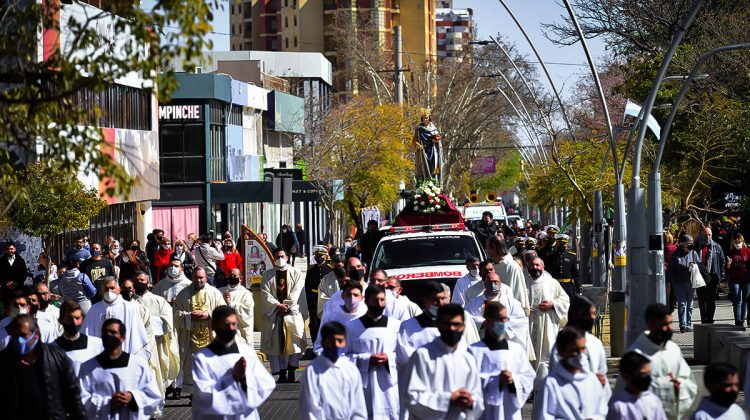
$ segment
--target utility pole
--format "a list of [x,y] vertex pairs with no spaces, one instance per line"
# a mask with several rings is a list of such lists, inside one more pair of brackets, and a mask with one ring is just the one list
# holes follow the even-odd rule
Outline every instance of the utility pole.
[[594,192],[594,204],[592,217],[593,227],[592,256],[592,281],[594,287],[603,287],[607,286],[606,281],[606,269],[605,265],[603,225],[604,224],[603,215],[603,206],[602,191],[598,190]]
[[393,29],[394,59],[395,71],[395,77],[396,101],[399,106],[403,105],[404,96],[403,89],[403,79],[402,72],[403,74],[402,49],[402,40],[401,25],[396,25]]

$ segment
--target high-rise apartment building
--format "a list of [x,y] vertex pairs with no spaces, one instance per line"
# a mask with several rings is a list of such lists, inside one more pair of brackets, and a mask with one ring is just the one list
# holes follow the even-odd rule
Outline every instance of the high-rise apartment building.
[[383,51],[390,54],[390,62],[382,63],[383,70],[393,69],[393,26],[402,25],[402,61],[405,66],[416,67],[434,63],[437,57],[437,32],[435,24],[436,0],[245,0],[240,3],[232,3],[231,10],[230,27],[232,36],[231,49],[239,50],[321,52],[333,63],[334,89],[341,96],[356,94],[357,88],[348,74],[345,63],[339,63],[339,52],[334,41],[335,35],[342,24],[341,18],[351,18],[352,29],[366,24],[370,31],[378,30],[378,44]]
[[458,60],[462,59],[464,49],[468,42],[472,39],[474,34],[473,13],[472,9],[456,9],[452,8],[452,1],[441,1],[441,6],[449,6],[444,8],[438,8],[436,12],[437,42],[437,54],[439,60],[448,59]]

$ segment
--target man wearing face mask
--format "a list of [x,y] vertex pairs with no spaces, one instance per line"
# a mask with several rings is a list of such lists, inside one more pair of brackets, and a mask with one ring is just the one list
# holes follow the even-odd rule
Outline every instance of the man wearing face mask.
[[216,336],[210,344],[195,355],[194,363],[195,392],[193,398],[192,418],[197,420],[222,418],[231,419],[246,419],[255,420],[259,419],[258,408],[271,394],[275,387],[273,379],[258,358],[254,349],[240,340],[236,340],[239,324],[235,310],[227,306],[221,306],[212,311],[211,324]]
[[501,280],[498,274],[493,272],[484,277],[485,293],[473,299],[466,306],[466,310],[472,317],[478,329],[487,325],[483,316],[487,302],[500,302],[506,309],[509,319],[506,325],[507,329],[506,335],[508,339],[516,343],[523,348],[526,353],[530,353],[529,333],[528,329],[529,325],[529,320],[519,302],[510,295],[510,290]]
[[541,420],[550,418],[559,419],[585,419],[604,418],[608,410],[608,401],[611,394],[604,389],[594,373],[584,369],[586,346],[584,333],[575,327],[566,327],[559,331],[555,344],[559,356],[560,362],[552,368],[541,386],[540,395],[535,398],[532,418]]
[[[651,304],[646,308],[645,319],[648,331],[643,333],[627,350],[639,352],[650,359],[652,370],[650,390],[662,401],[668,418],[682,418],[689,410],[697,394],[697,386],[694,380],[691,369],[684,359],[679,346],[672,341],[672,317],[671,312],[664,304]],[[615,389],[620,390],[625,384],[619,377]],[[677,394],[680,400],[674,399]]]
[[133,419],[147,419],[155,414],[162,396],[152,370],[148,364],[147,359],[130,354],[124,350],[124,342],[127,336],[127,327],[118,319],[111,318],[103,321],[100,333],[102,340],[104,351],[81,365],[79,374],[81,381],[81,397],[88,418]]
[[219,289],[222,294],[227,305],[236,311],[239,324],[239,330],[240,337],[251,349],[254,345],[253,338],[254,312],[254,300],[251,292],[241,284],[241,272],[237,267],[229,271],[228,286]]
[[527,359],[517,355],[526,353],[525,349],[517,343],[508,339],[507,328],[510,321],[506,307],[499,302],[494,301],[486,303],[483,314],[485,335],[481,341],[473,344],[469,347],[469,351],[476,360],[481,380],[485,406],[484,419],[509,419],[520,420],[522,408],[533,389],[535,375],[535,371]]
[[41,317],[46,317],[52,320],[57,329],[59,334],[62,334],[62,328],[58,323],[60,316],[60,309],[50,302],[53,300],[48,287],[44,282],[40,282],[33,286],[37,292],[39,304],[39,308],[37,312],[37,320]]
[[102,301],[94,305],[86,316],[80,331],[89,336],[96,336],[101,338],[103,322],[108,319],[117,319],[123,322],[127,328],[127,335],[125,335],[123,348],[129,353],[135,355],[140,355],[148,360],[150,358],[149,349],[150,340],[144,322],[144,313],[140,306],[124,299],[120,294],[121,289],[114,277],[108,277],[103,280],[100,291],[103,297]]
[[[333,322],[337,322],[343,325],[346,329],[348,334],[352,331],[351,327],[351,323],[355,322],[367,312],[367,307],[363,301],[363,288],[361,283],[357,281],[349,281],[341,287],[344,303],[324,315],[324,317],[321,321],[321,326]],[[323,349],[321,336],[318,334],[317,339],[314,343],[314,352],[319,355]],[[347,345],[346,350],[349,350],[348,346],[353,338],[347,335]]]
[[358,368],[362,378],[368,417],[383,419],[397,419],[399,414],[399,398],[396,362],[396,349],[398,332],[400,327],[400,321],[383,315],[386,303],[386,290],[380,285],[369,285],[365,292],[365,302],[367,306],[367,312],[356,321],[350,324],[350,356]]
[[327,248],[322,245],[316,245],[313,249],[314,264],[308,266],[305,279],[305,294],[309,318],[309,329],[313,343],[316,341],[318,330],[320,326],[318,314],[319,312],[318,308],[319,290],[322,279],[333,270],[333,264],[328,260]]
[[85,258],[79,251],[66,255],[66,264],[67,270],[59,276],[56,281],[51,282],[50,287],[52,292],[59,295],[65,300],[72,300],[77,301],[86,315],[92,304],[91,299],[95,298],[97,291],[88,276],[79,270],[80,264]]
[[[174,320],[172,308],[164,298],[149,291],[149,275],[141,271],[136,273],[135,281],[133,285],[135,294],[132,300],[144,308],[149,317],[151,353],[150,363],[162,395],[165,395],[166,387],[173,382],[179,372],[180,364],[176,332],[173,321]],[[161,413],[165,407],[163,399],[159,405],[157,414]]]
[[[101,283],[101,279],[107,276],[115,276],[114,266],[109,258],[103,258],[102,249],[101,245],[97,243],[91,244],[91,257],[83,262],[82,261],[80,270],[88,276],[95,288],[99,289]],[[101,300],[101,297],[97,295],[91,302],[95,303]]]
[[480,262],[478,258],[474,257],[470,257],[466,259],[466,266],[468,273],[457,280],[454,289],[451,302],[463,306],[471,299],[466,299],[466,291],[472,286],[476,284],[481,283],[482,279],[479,274],[479,270]]
[[213,243],[210,235],[206,234],[202,234],[194,249],[195,261],[196,266],[203,267],[208,279],[208,283],[213,286],[217,268],[217,261],[225,260],[224,254],[215,243]]
[[706,286],[697,289],[701,319],[701,323],[708,324],[713,324],[716,307],[715,303],[717,294],[718,285],[725,280],[726,264],[726,258],[721,246],[712,240],[712,231],[710,227],[704,227],[701,234],[698,238],[699,245],[696,251],[700,255],[701,261],[709,276],[705,278]]
[[438,309],[436,321],[439,337],[416,350],[409,359],[406,369],[404,391],[401,395],[402,403],[409,412],[409,417],[415,419],[433,419],[437,418],[456,419],[478,418],[484,410],[484,403],[479,371],[475,360],[461,341],[466,321],[463,308],[455,304],[445,304]]
[[170,263],[170,265],[167,269],[167,275],[164,280],[155,285],[152,289],[152,293],[156,294],[164,298],[171,305],[173,305],[177,295],[183,289],[192,285],[191,280],[187,278],[183,270],[183,264],[180,259],[173,258]]
[[336,292],[340,290],[340,285],[346,283],[349,279],[345,266],[345,261],[341,255],[336,254],[331,257],[331,262],[332,266],[331,271],[324,275],[320,281],[318,288],[316,311],[319,319],[323,318],[326,306],[327,303]]
[[[323,313],[330,311],[335,310],[335,307],[339,307],[344,304],[340,287],[347,281],[352,280],[361,282],[364,289],[367,285],[366,268],[358,258],[353,257],[346,260],[346,278],[336,277],[339,289],[334,292],[326,303]],[[394,296],[389,293],[390,296],[386,296],[389,302],[394,300]],[[385,277],[384,271],[381,277]],[[386,307],[386,312],[388,312],[388,307]]]
[[494,270],[499,276],[502,282],[510,289],[512,297],[520,303],[521,307],[527,315],[530,313],[528,290],[522,268],[514,261],[513,257],[508,251],[504,240],[501,237],[495,236],[490,238],[489,243],[492,250],[492,258],[495,263]]
[[545,261],[545,265],[547,270],[553,278],[556,278],[570,298],[581,293],[581,288],[578,276],[578,262],[576,254],[567,249],[567,245],[569,241],[569,236],[564,234],[556,235],[555,249],[549,255]]
[[494,260],[488,259],[483,261],[479,265],[479,271],[480,281],[469,287],[466,291],[464,296],[465,298],[465,302],[462,306],[466,306],[472,299],[483,294],[485,290],[485,286],[482,280],[486,277],[488,273],[495,273],[495,265]]
[[719,362],[707,366],[704,375],[704,384],[710,395],[702,398],[699,405],[691,418],[693,420],[726,419],[742,419],[746,418],[744,412],[740,406],[734,403],[738,396],[740,387],[739,382],[739,374],[737,368],[727,363]]
[[4,318],[0,320],[0,350],[6,348],[10,341],[11,333],[10,325],[13,319],[21,315],[31,315],[31,306],[28,297],[20,290],[14,290],[8,299],[8,305],[5,309],[6,313]]
[[33,315],[37,321],[40,332],[41,342],[50,343],[59,337],[62,332],[59,328],[58,322],[43,312],[39,312],[41,298],[41,294],[36,291],[32,286],[25,286],[22,290],[29,302],[29,314]]
[[31,315],[20,315],[14,318],[10,326],[12,345],[0,352],[0,404],[3,418],[11,420],[24,419],[82,419],[87,418],[81,400],[81,387],[70,360],[59,347],[41,342],[36,322]]
[[402,322],[412,318],[422,313],[421,309],[417,304],[413,302],[406,296],[402,294],[403,290],[400,280],[396,276],[387,277],[387,281],[384,285],[387,291],[387,298],[385,315],[397,319]]
[[[303,374],[299,402],[299,413],[303,420],[343,419],[350,420],[359,419],[363,420],[367,419],[365,409],[366,405],[361,378],[354,364],[345,357],[348,342],[346,328],[339,322],[333,321],[322,324],[318,337],[321,338],[321,354],[314,359],[306,368]],[[352,282],[360,287],[358,283]]]
[[261,312],[262,316],[261,343],[260,350],[269,356],[272,374],[279,374],[279,383],[291,383],[296,382],[295,370],[299,367],[300,354],[306,350],[306,341],[304,337],[304,322],[301,311],[300,300],[304,291],[304,281],[300,271],[287,263],[287,252],[279,247],[274,253],[274,267],[264,273],[261,285]]
[[81,310],[80,305],[73,301],[67,300],[61,305],[59,322],[63,330],[63,334],[55,340],[54,344],[64,350],[72,362],[75,373],[78,375],[81,364],[103,352],[103,347],[102,340],[98,337],[90,336],[79,332],[84,319],[84,315]]
[[181,369],[174,383],[174,397],[179,399],[184,384],[187,389],[193,386],[192,374],[192,357],[211,342],[211,329],[210,318],[212,311],[221,306],[225,306],[224,298],[219,290],[208,284],[208,277],[204,268],[199,266],[193,270],[191,286],[186,287],[179,292],[173,303],[174,320],[177,331]]
[[561,323],[566,320],[570,303],[570,299],[558,282],[544,270],[544,261],[538,257],[533,259],[527,268],[530,280],[529,291],[531,310],[530,319],[531,341],[533,348],[533,357],[529,360],[536,360],[536,366],[538,378],[544,378],[548,370],[548,361],[551,355],[551,350],[554,345]]
[[616,391],[610,400],[607,420],[629,420],[642,419],[667,420],[661,400],[649,390],[651,382],[651,365],[648,358],[636,352],[629,352],[623,355],[619,363],[619,372],[625,385]]

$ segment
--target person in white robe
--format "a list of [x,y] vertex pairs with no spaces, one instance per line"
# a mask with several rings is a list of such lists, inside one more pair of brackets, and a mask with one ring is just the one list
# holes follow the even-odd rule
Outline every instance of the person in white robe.
[[38,307],[37,311],[35,315],[38,323],[43,322],[49,323],[51,328],[50,328],[56,336],[55,338],[59,337],[63,332],[61,324],[59,324],[60,312],[58,307],[50,303],[51,301],[51,296],[47,284],[40,282],[34,286],[37,293]]
[[406,296],[402,294],[403,290],[401,286],[401,281],[397,278],[392,276],[387,279],[388,283],[386,287],[387,291],[393,296],[393,302],[389,309],[389,301],[387,299],[385,315],[391,317],[395,318],[402,322],[415,317],[421,314],[422,310],[417,304],[413,302]]
[[707,366],[704,372],[704,384],[710,395],[702,398],[699,405],[694,413],[691,417],[691,420],[710,420],[717,419],[722,420],[745,419],[746,417],[744,412],[740,406],[734,403],[738,396],[740,388],[739,372],[737,368],[729,363],[719,362]]
[[[637,340],[626,350],[639,352],[651,360],[651,380],[650,390],[662,401],[666,415],[670,418],[682,418],[689,410],[697,394],[698,387],[694,380],[691,369],[683,357],[680,347],[671,340],[672,334],[672,317],[671,312],[664,304],[651,304],[646,308],[645,319],[648,330],[640,335]],[[619,377],[615,390],[621,389],[625,385]],[[678,394],[679,398],[675,398]]]
[[[151,354],[150,363],[154,371],[156,379],[160,386],[161,394],[165,395],[167,386],[173,382],[178,375],[180,367],[179,350],[174,322],[174,317],[172,307],[164,298],[149,291],[149,276],[144,272],[138,272],[136,276],[134,301],[147,310],[150,317],[150,324],[153,337],[152,346],[153,350]],[[163,412],[164,402],[163,399],[159,407],[159,412]]]
[[582,368],[585,361],[585,336],[582,331],[574,327],[566,327],[559,331],[555,344],[561,361],[552,369],[544,380],[534,402],[532,418],[536,420],[571,419],[604,419],[608,410],[609,393],[605,391],[595,374]]
[[490,238],[491,252],[493,253],[492,258],[496,262],[494,266],[495,272],[499,275],[502,282],[510,288],[512,296],[519,302],[526,315],[530,315],[530,308],[528,290],[523,270],[515,261],[512,254],[508,250],[504,240],[495,236]]
[[[607,358],[605,349],[601,341],[591,333],[597,316],[597,309],[594,303],[584,296],[577,295],[572,297],[568,313],[568,319],[567,326],[574,326],[585,332],[588,363],[583,367],[597,375],[602,385],[610,386],[607,377]],[[557,353],[553,347],[550,359],[550,370],[559,361]]]
[[286,252],[280,248],[274,251],[274,268],[265,272],[261,284],[261,307],[260,313],[262,317],[260,350],[269,357],[272,375],[278,374],[278,383],[296,382],[295,372],[298,367],[301,354],[306,348],[306,341],[304,337],[304,322],[300,306],[300,300],[304,291],[304,278],[299,270],[288,264]]
[[[327,311],[332,310],[343,305],[344,303],[341,289],[346,282],[353,280],[358,281],[362,284],[363,288],[367,287],[366,269],[359,258],[355,257],[351,257],[347,259],[346,264],[342,271],[337,265],[334,265],[333,273],[337,282],[335,291],[328,295],[328,299],[325,303],[323,314]],[[375,270],[372,274],[370,278],[371,283],[382,284],[385,288],[387,281],[385,271],[381,270]],[[391,297],[389,301],[393,306],[394,296],[390,292]],[[326,285],[326,289],[332,290],[334,289]],[[390,311],[387,306],[386,312]]]
[[651,365],[648,358],[636,352],[629,352],[623,355],[619,363],[619,373],[622,378],[624,385],[613,394],[609,402],[607,420],[640,420],[644,419],[655,420],[667,420],[661,400],[649,390],[651,379]]
[[394,420],[398,418],[399,408],[399,397],[396,358],[396,347],[400,321],[383,315],[385,308],[385,289],[378,285],[369,285],[365,292],[366,314],[350,324],[350,337],[352,337],[348,355],[355,363],[361,375],[367,410],[368,418]]
[[182,261],[178,259],[172,259],[170,265],[167,269],[167,276],[160,281],[152,288],[151,292],[160,296],[167,300],[172,306],[179,292],[183,289],[192,285],[191,280],[184,276]]
[[481,380],[475,358],[468,352],[467,348],[461,341],[465,324],[473,321],[465,319],[465,312],[461,306],[454,304],[440,306],[437,313],[437,327],[439,331],[439,337],[419,348],[412,354],[407,365],[405,379],[406,383],[401,398],[409,413],[411,419],[457,419],[478,418],[484,412],[484,404]]
[[532,346],[529,351],[529,360],[536,361],[537,381],[545,377],[548,371],[548,362],[560,327],[566,323],[570,301],[568,296],[557,281],[544,270],[544,261],[537,257],[532,260],[528,270],[531,281],[529,287],[530,305],[530,334]]
[[254,349],[237,340],[239,321],[235,310],[227,305],[216,308],[212,313],[211,321],[216,337],[209,345],[196,353],[193,362],[193,374],[195,385],[192,408],[192,418],[196,420],[206,419],[211,420],[259,420],[258,408],[271,394],[276,386],[272,377],[260,361]]
[[[306,368],[302,376],[299,403],[299,412],[302,420],[318,420],[337,419],[344,420],[367,419],[367,412],[363,408],[366,404],[362,384],[362,380],[355,365],[344,356],[348,348],[347,337],[347,331],[344,325],[336,321],[331,321],[322,324],[318,338],[321,344],[321,353]],[[349,283],[359,285],[358,281]]]
[[468,289],[476,284],[481,283],[482,279],[479,272],[480,260],[475,257],[468,257],[466,260],[466,266],[468,273],[457,280],[452,293],[451,302],[463,306],[472,298],[470,296],[467,300],[466,293]]
[[331,259],[332,267],[332,271],[325,275],[321,280],[318,289],[317,311],[319,319],[322,319],[328,302],[335,293],[340,290],[340,286],[349,280],[346,272],[344,258],[340,255],[334,255]]
[[254,308],[255,306],[252,292],[240,284],[241,276],[241,271],[236,268],[231,270],[228,280],[228,286],[219,289],[222,294],[227,305],[231,307],[237,312],[237,316],[240,324],[240,337],[249,347],[254,348],[253,332],[254,320]]
[[[352,330],[350,323],[359,322],[359,318],[367,313],[367,307],[363,300],[363,288],[361,283],[357,281],[349,281],[342,286],[342,295],[345,303],[341,306],[332,308],[326,312],[321,322],[321,327],[327,323],[332,322],[337,322],[343,325],[346,330],[346,343],[345,352],[349,351],[349,346],[352,341],[350,334]],[[319,332],[316,338],[313,350],[316,355],[321,355],[323,348],[322,338]]]
[[[0,320],[0,350],[4,349],[9,344],[10,338],[10,334],[9,327],[10,323],[16,316],[24,314],[32,314],[34,309],[31,301],[31,297],[21,290],[17,290],[12,292],[6,312],[6,317]],[[40,341],[50,343],[57,339],[57,326],[54,326],[47,322],[39,322],[38,318],[34,314],[40,334]],[[36,297],[35,293],[31,293],[32,296]],[[41,318],[46,321],[46,316]]]
[[105,277],[100,286],[103,300],[93,305],[87,314],[82,325],[81,330],[84,334],[101,338],[103,322],[109,319],[117,319],[123,322],[126,328],[123,347],[124,351],[132,355],[138,355],[150,360],[150,341],[140,309],[137,305],[127,301],[120,295],[121,288],[114,277]]
[[483,314],[485,337],[479,342],[472,344],[469,348],[469,352],[475,357],[480,374],[485,408],[482,419],[507,419],[522,420],[522,408],[533,389],[536,373],[528,360],[524,357],[517,357],[526,354],[526,350],[519,344],[507,338],[507,332],[510,319],[507,308],[497,301],[491,301],[485,305]]
[[[468,288],[465,293],[465,302],[462,306],[465,308],[468,303],[474,298],[483,294],[485,289],[484,281],[479,281]],[[480,263],[479,268],[480,279],[482,280],[490,273],[495,273],[494,261],[490,260],[485,260]],[[501,287],[501,293],[506,294],[511,294],[512,292],[507,285],[503,284]]]
[[192,371],[192,360],[194,355],[209,344],[212,339],[212,333],[210,319],[212,311],[220,306],[224,306],[225,302],[221,293],[214,287],[208,284],[208,277],[204,268],[199,266],[194,269],[191,275],[193,283],[179,292],[173,303],[173,309],[174,323],[177,333],[179,352],[180,370],[173,384],[173,398],[180,398],[183,387],[187,390],[193,386]]
[[512,341],[518,343],[528,354],[529,350],[529,320],[520,303],[516,300],[508,293],[503,293],[502,288],[504,285],[497,273],[492,272],[487,274],[484,279],[485,290],[484,294],[474,298],[467,304],[466,310],[472,317],[477,328],[483,327],[485,320],[483,316],[485,304],[492,301],[501,303],[506,309],[510,319],[507,325],[507,338]]
[[103,322],[101,333],[104,351],[95,357],[83,363],[80,367],[79,375],[81,382],[81,397],[88,419],[119,419],[148,420],[157,408],[162,396],[148,361],[141,356],[131,354],[123,350],[128,327],[119,319],[111,318]]
[[102,340],[98,337],[90,336],[80,333],[80,329],[84,319],[84,315],[79,304],[72,300],[67,300],[61,304],[59,322],[63,330],[63,334],[55,340],[53,344],[64,350],[71,361],[76,374],[78,376],[81,364],[102,353],[103,349]]

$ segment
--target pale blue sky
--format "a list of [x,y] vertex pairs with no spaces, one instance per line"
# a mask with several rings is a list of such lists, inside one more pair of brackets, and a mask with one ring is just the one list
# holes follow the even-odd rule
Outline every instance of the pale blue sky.
[[[561,14],[567,16],[567,12],[563,5],[554,0],[507,0],[508,5],[524,27],[547,65],[557,88],[562,89],[564,96],[568,96],[570,89],[581,76],[591,77],[583,49],[580,44],[565,47],[553,44],[543,36],[541,23],[562,22]],[[535,60],[533,52],[520,31],[498,0],[454,0],[454,8],[472,8],[477,26],[479,39],[489,39],[488,36],[500,33],[506,40],[515,43],[519,52],[528,56],[530,60]],[[597,64],[605,54],[604,45],[599,39],[587,40],[590,50]],[[541,67],[537,67],[540,81],[546,89],[549,88]],[[573,65],[551,64],[560,63],[579,64]]]

